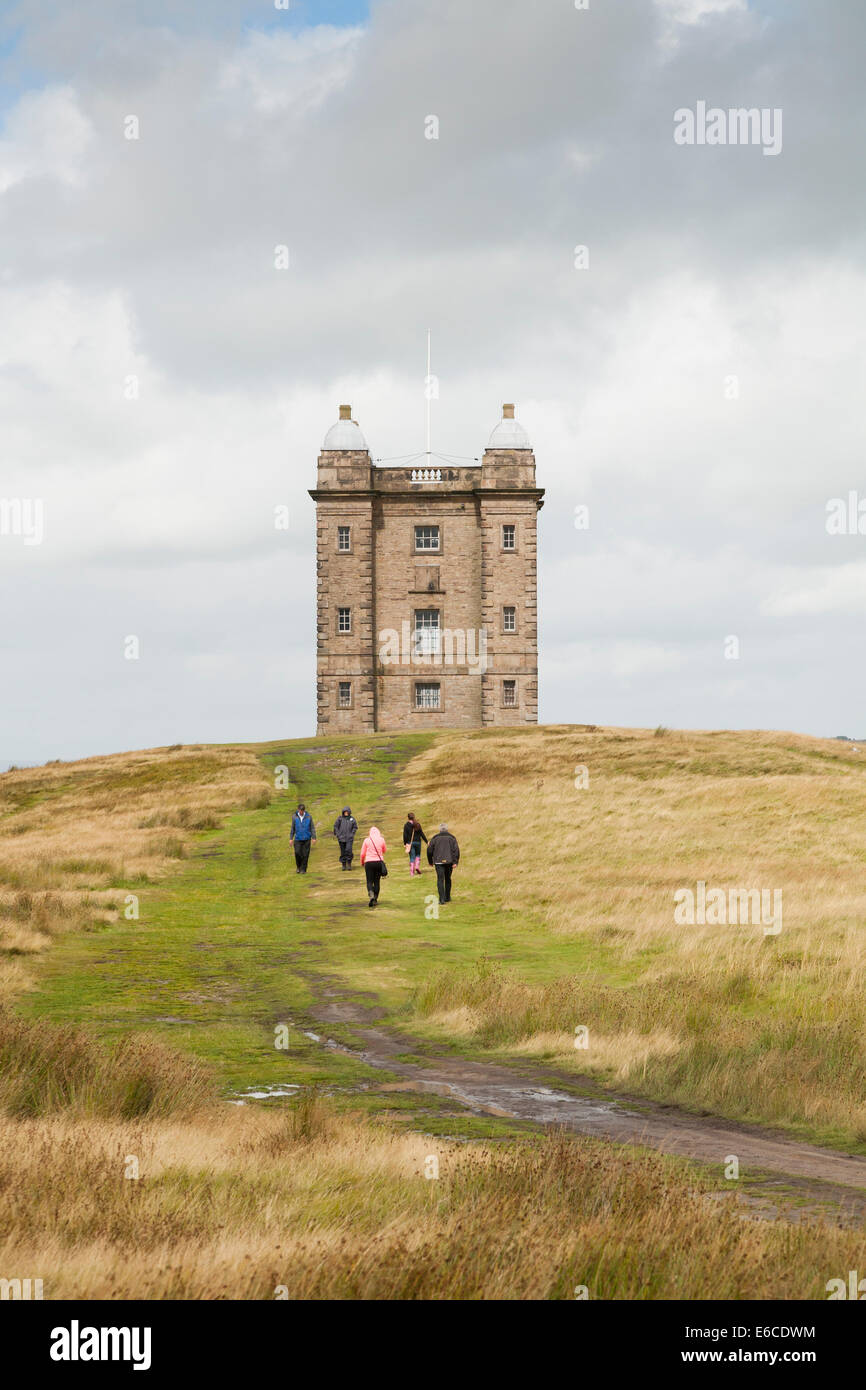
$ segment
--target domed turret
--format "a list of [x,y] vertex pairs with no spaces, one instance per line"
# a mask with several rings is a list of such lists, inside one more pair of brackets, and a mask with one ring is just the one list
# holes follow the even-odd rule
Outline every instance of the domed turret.
[[364,437],[358,425],[351,417],[351,405],[344,404],[339,407],[340,418],[328,431],[325,437],[322,448],[326,451],[364,451],[368,448]]
[[531,448],[530,440],[526,432],[515,416],[515,408],[513,404],[503,404],[503,417],[491,433],[487,448],[492,449],[527,449]]

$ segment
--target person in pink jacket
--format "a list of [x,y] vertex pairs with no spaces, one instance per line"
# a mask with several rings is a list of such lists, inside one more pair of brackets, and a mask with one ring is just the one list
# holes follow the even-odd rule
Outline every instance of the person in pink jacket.
[[378,828],[372,826],[362,845],[360,855],[360,861],[365,870],[367,891],[369,895],[369,908],[377,907],[381,878],[387,874],[385,863],[386,844]]

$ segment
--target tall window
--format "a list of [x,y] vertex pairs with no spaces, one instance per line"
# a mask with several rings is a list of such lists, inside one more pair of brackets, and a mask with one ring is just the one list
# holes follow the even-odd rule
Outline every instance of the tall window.
[[440,683],[416,683],[415,688],[415,709],[440,709]]
[[338,552],[349,552],[351,549],[351,530],[349,525],[340,525],[338,528]]
[[415,610],[415,627],[414,650],[416,655],[423,656],[438,655],[440,650],[440,612],[436,609]]
[[516,528],[514,524],[504,524],[502,527],[502,549],[508,551],[514,551],[516,548]]
[[503,610],[503,631],[507,633],[516,633],[516,608],[513,606],[506,606]]
[[351,633],[351,608],[347,607],[338,607],[338,633]]
[[438,552],[440,548],[440,527],[433,525],[416,525],[414,529],[416,551],[429,551]]
[[507,707],[516,707],[517,703],[516,680],[503,680],[503,705]]
[[339,707],[344,709],[351,708],[351,704],[352,686],[350,681],[340,681],[338,688],[338,701]]

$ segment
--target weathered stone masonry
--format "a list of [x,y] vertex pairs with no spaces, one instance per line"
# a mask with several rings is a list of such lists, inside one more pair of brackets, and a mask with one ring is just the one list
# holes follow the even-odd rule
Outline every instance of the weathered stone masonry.
[[318,463],[317,487],[310,492],[317,509],[318,634],[317,645],[317,721],[319,734],[522,725],[538,722],[537,518],[544,492],[536,487],[534,454],[511,406],[506,406],[479,465],[467,467],[376,468],[349,407],[341,406],[339,422],[328,432]]

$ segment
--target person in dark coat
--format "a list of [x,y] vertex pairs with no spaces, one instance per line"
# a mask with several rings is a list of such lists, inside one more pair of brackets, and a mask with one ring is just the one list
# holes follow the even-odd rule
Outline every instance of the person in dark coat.
[[437,834],[429,841],[427,851],[428,862],[436,868],[439,899],[440,904],[451,902],[451,878],[453,869],[459,862],[460,852],[456,838],[448,831],[447,825],[442,824]]
[[316,843],[316,832],[312,818],[305,808],[305,804],[301,802],[293,816],[290,837],[290,842],[294,848],[297,872],[306,875],[311,845]]
[[344,871],[351,869],[353,857],[353,840],[358,828],[356,820],[352,815],[349,807],[345,807],[333,825],[333,834],[338,840],[340,851],[340,864]]
[[421,825],[414,813],[409,812],[403,831],[403,842],[409,855],[410,877],[421,872],[420,865],[421,843],[429,843]]

